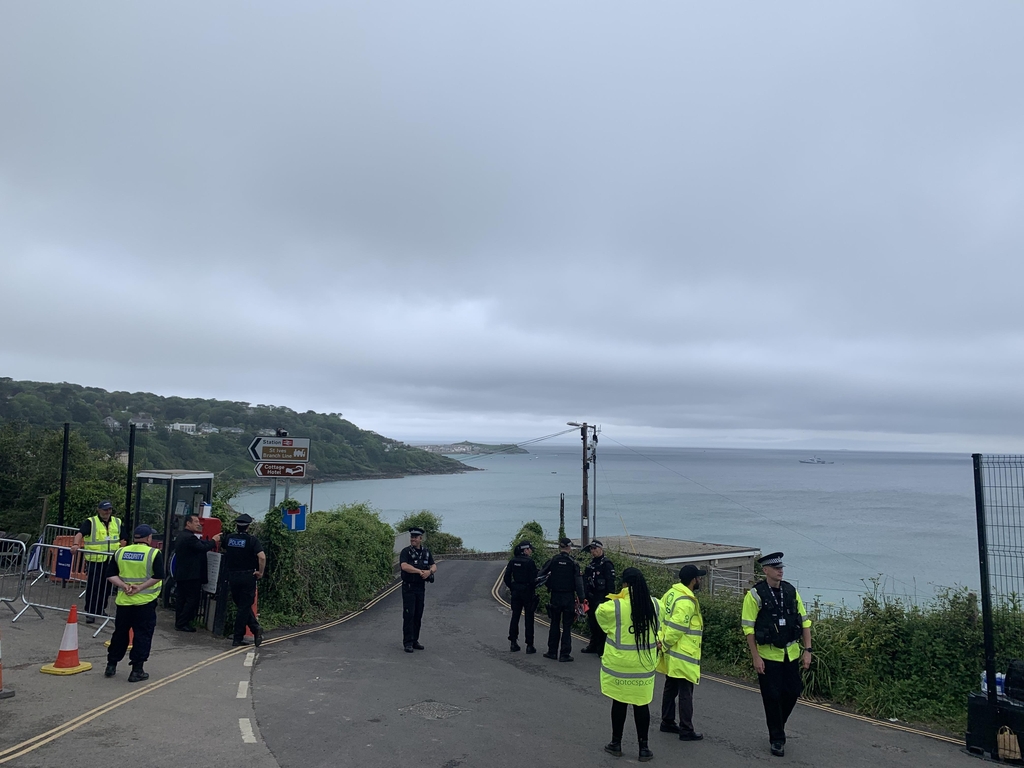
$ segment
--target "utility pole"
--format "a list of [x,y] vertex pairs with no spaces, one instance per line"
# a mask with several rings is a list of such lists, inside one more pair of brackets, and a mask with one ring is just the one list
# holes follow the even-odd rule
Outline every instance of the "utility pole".
[[567,426],[579,427],[581,436],[583,469],[582,478],[581,529],[581,546],[586,546],[591,539],[591,524],[589,494],[589,480],[588,476],[592,452],[588,441],[592,431],[594,436],[594,444],[597,440],[597,427],[586,423],[568,422]]

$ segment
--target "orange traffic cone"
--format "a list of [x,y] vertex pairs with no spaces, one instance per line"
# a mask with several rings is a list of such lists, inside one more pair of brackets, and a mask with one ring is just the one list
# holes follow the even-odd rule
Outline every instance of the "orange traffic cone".
[[15,696],[15,691],[4,689],[3,682],[2,652],[2,644],[0,644],[0,699],[5,699]]
[[[131,650],[133,646],[133,630],[131,627],[129,630],[129,640],[127,648],[129,650]],[[111,640],[107,640],[104,644],[105,647],[109,648],[111,644]]]
[[70,609],[61,644],[56,661],[51,665],[44,665],[40,671],[47,674],[68,675],[90,670],[93,665],[89,662],[80,662],[78,652],[77,611],[77,606],[73,604]]
[[[258,621],[259,616],[258,607],[258,586],[254,595],[254,599],[252,607],[252,611],[254,616]],[[254,638],[254,635],[250,628],[249,628],[247,624],[244,638]]]

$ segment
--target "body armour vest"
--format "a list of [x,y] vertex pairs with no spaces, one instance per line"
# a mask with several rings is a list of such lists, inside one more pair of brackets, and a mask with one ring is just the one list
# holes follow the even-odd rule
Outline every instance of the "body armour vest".
[[788,582],[781,580],[782,601],[781,605],[767,582],[763,580],[754,585],[754,590],[760,599],[761,606],[755,621],[754,634],[756,643],[760,645],[770,645],[783,649],[802,636],[802,618],[797,611],[796,602],[796,588]]

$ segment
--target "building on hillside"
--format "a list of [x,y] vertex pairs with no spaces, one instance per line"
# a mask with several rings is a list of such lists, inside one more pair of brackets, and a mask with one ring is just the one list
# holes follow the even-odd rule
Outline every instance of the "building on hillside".
[[179,431],[188,434],[196,434],[196,424],[192,423],[182,423],[176,422],[167,426],[168,431]]
[[116,451],[113,455],[114,460],[119,462],[126,466],[128,465],[129,453],[128,451]]
[[217,434],[221,430],[211,423],[207,422],[203,422],[205,423],[200,423],[197,427],[198,432],[201,434]]
[[268,436],[272,437],[277,435],[277,431],[274,429],[261,429],[256,432],[256,436]]
[[245,431],[241,428],[237,427],[223,427],[219,429],[222,433],[229,434],[241,434]]
[[734,545],[727,545],[649,536],[630,535],[601,537],[606,549],[635,556],[640,560],[662,565],[676,573],[682,565],[691,564],[709,570],[704,587],[710,592],[724,590],[739,593],[745,592],[755,580],[754,565],[761,552],[756,548]]
[[133,425],[136,426],[137,430],[148,431],[152,431],[155,427],[155,423],[152,418],[140,414],[140,415],[129,419],[129,425]]
[[118,431],[122,429],[122,424],[111,416],[106,416],[102,421],[105,428],[111,431]]

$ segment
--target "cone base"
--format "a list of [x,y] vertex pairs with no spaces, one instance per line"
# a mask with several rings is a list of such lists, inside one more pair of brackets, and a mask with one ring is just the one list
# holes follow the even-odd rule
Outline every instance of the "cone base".
[[12,697],[15,695],[15,692],[11,690],[0,690],[0,700]]
[[58,675],[69,675],[87,671],[92,669],[92,663],[88,662],[82,662],[74,667],[67,667],[61,668],[57,667],[53,664],[44,665],[39,669],[42,673]]
[[[109,648],[111,644],[111,640],[108,640],[104,642],[104,646],[108,648]],[[130,643],[127,647],[127,650],[131,650],[133,648],[133,644]]]

